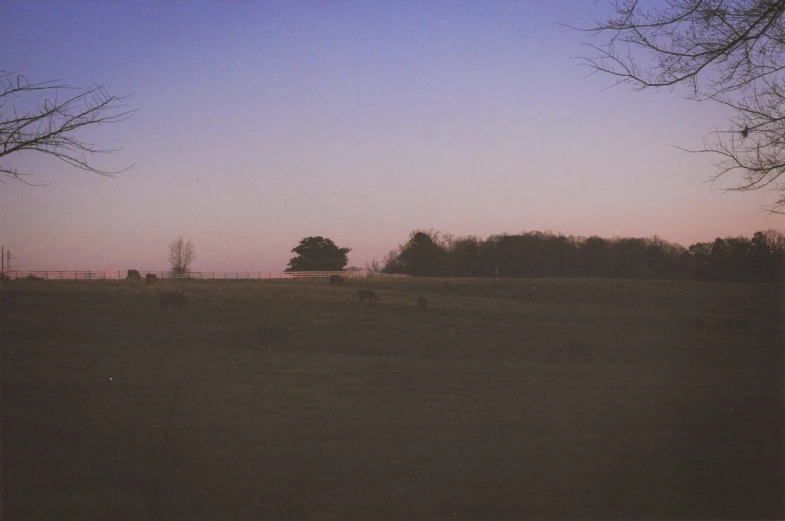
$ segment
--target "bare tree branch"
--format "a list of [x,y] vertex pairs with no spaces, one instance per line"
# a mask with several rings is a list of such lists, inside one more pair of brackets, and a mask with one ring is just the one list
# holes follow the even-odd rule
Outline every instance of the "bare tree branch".
[[[129,118],[135,111],[126,109],[126,97],[112,95],[102,85],[94,85],[86,89],[79,89],[54,81],[31,83],[23,76],[0,70],[0,158],[23,151],[37,152],[52,156],[74,167],[104,176],[111,176],[128,170],[131,166],[117,171],[103,170],[92,165],[88,158],[95,154],[110,154],[120,149],[103,149],[94,144],[82,141],[77,136],[80,130],[92,126],[119,122]],[[36,108],[19,110],[11,102],[27,103],[24,95],[47,93],[43,101],[34,102]],[[21,171],[0,164],[0,174],[19,180],[34,173]],[[75,93],[63,97],[61,93]]]
[[586,43],[597,54],[581,59],[591,73],[605,73],[615,78],[615,85],[627,84],[638,90],[687,85],[691,92],[688,97],[697,101],[713,101],[735,111],[728,128],[711,133],[704,140],[704,148],[691,151],[718,155],[716,179],[731,173],[739,174],[740,182],[730,190],[746,191],[773,187],[780,192],[780,199],[768,208],[773,213],[785,212],[785,186],[777,181],[785,171],[785,81],[782,75],[785,68],[785,0],[668,0],[656,3],[656,7],[644,8],[642,0],[617,0],[614,5],[616,16],[583,31],[606,40],[602,45]]

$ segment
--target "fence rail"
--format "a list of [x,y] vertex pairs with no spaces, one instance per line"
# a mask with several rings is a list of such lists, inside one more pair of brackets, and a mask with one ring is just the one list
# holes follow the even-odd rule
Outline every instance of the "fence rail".
[[[386,274],[364,270],[347,271],[269,272],[190,272],[186,274],[174,274],[168,271],[140,271],[143,277],[149,273],[160,279],[232,280],[300,279],[319,278],[328,278],[332,275],[339,275],[346,278],[384,277],[388,278],[407,277],[407,275],[395,274]],[[126,279],[127,271],[115,270],[90,271],[86,270],[15,270],[0,272],[0,278],[6,279],[53,280],[119,280]]]

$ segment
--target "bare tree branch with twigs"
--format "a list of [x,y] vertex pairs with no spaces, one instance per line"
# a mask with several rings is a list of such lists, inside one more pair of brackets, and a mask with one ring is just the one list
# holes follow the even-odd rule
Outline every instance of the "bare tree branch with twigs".
[[688,99],[716,102],[730,108],[735,114],[730,120],[728,129],[714,132],[704,138],[704,149],[690,151],[719,155],[717,179],[729,173],[738,173],[741,181],[731,189],[741,191],[773,188],[779,191],[779,199],[767,209],[775,213],[785,213],[785,184],[777,182],[785,170],[785,81],[785,0],[667,0],[647,8],[643,0],[617,0],[614,5],[616,16],[583,31],[606,39],[603,45],[586,44],[597,53],[582,60],[592,73],[610,74],[618,84],[630,85],[637,90],[685,85],[689,87]]
[[[111,176],[126,171],[130,167],[117,171],[103,170],[92,165],[87,157],[97,154],[105,154],[115,152],[120,149],[103,149],[94,144],[82,141],[77,136],[80,130],[94,125],[98,126],[123,121],[133,114],[135,110],[126,110],[125,97],[110,94],[104,86],[94,85],[83,90],[54,81],[31,83],[23,76],[0,70],[0,158],[24,151],[39,152],[56,158],[71,166],[104,176]],[[24,177],[31,176],[34,172],[21,172],[17,169],[0,164],[0,175],[26,182]],[[24,98],[31,95],[45,95],[44,101],[35,102],[35,108],[19,110],[12,102],[28,103]]]

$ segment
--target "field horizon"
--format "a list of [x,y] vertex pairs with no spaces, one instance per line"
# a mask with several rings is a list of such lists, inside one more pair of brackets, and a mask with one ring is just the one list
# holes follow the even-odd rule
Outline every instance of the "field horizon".
[[[409,279],[347,279],[345,286],[329,286],[326,279],[235,281],[164,280],[155,285],[124,281],[0,281],[0,375],[3,379],[0,418],[0,515],[4,519],[532,519],[552,518],[773,519],[783,518],[783,285],[604,279]],[[288,342],[262,341],[259,328],[277,326],[293,330]],[[177,292],[187,298],[188,308],[160,309],[161,292]],[[376,304],[358,302],[360,289],[373,289],[379,297]],[[417,308],[419,298],[427,298],[427,310]]]

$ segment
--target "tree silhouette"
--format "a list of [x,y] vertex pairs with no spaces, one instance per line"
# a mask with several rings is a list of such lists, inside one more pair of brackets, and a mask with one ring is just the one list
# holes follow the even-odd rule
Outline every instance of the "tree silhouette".
[[785,234],[772,230],[755,232],[751,239],[740,237],[718,238],[714,241],[693,244],[688,249],[655,236],[650,238],[604,238],[593,236],[586,238],[543,232],[493,235],[484,240],[473,237],[454,238],[449,246],[443,243],[438,232],[413,231],[407,243],[385,256],[383,272],[400,273],[421,276],[539,278],[566,277],[582,277],[652,279],[690,279],[710,281],[747,282],[781,282],[785,273]]
[[413,276],[442,276],[446,275],[446,261],[447,253],[445,248],[437,243],[439,235],[435,232],[414,231],[410,236],[410,238],[406,245],[402,247],[398,258],[405,268],[408,273]]
[[195,246],[189,238],[186,242],[182,235],[170,244],[170,251],[169,260],[173,274],[179,276],[187,274],[190,266],[195,258]]
[[342,271],[348,262],[348,253],[352,250],[349,248],[339,248],[332,240],[318,236],[315,237],[307,237],[301,240],[298,246],[290,250],[298,256],[290,259],[288,265],[286,272],[309,271]]
[[[95,154],[116,152],[116,149],[102,149],[93,144],[80,140],[76,135],[84,128],[122,121],[130,116],[134,111],[124,110],[126,97],[113,96],[102,85],[95,85],[86,89],[79,89],[53,81],[30,83],[24,76],[0,70],[0,158],[25,151],[42,153],[56,158],[71,166],[105,176],[111,176],[126,170],[114,171],[103,170],[91,164],[87,157]],[[35,172],[24,172],[0,163],[0,175],[30,183],[23,179]],[[31,109],[17,109],[14,100],[22,106],[36,105]],[[46,97],[41,101],[32,101],[27,98],[38,95]]]
[[477,277],[483,275],[482,268],[481,246],[482,242],[474,236],[457,238],[453,243],[448,256],[449,274],[455,276],[470,276]]
[[584,59],[592,71],[608,74],[617,80],[617,84],[628,84],[637,90],[684,85],[689,87],[689,97],[697,101],[710,100],[729,107],[735,114],[726,130],[717,130],[704,139],[704,148],[695,151],[718,155],[716,179],[731,172],[740,174],[741,181],[730,189],[742,191],[771,187],[779,188],[780,198],[768,208],[775,213],[785,212],[785,185],[775,183],[785,171],[785,81],[782,74],[785,69],[785,0],[669,0],[665,2],[637,0],[617,0],[615,4],[616,16],[584,30],[605,39],[601,45],[588,44],[598,54]]

